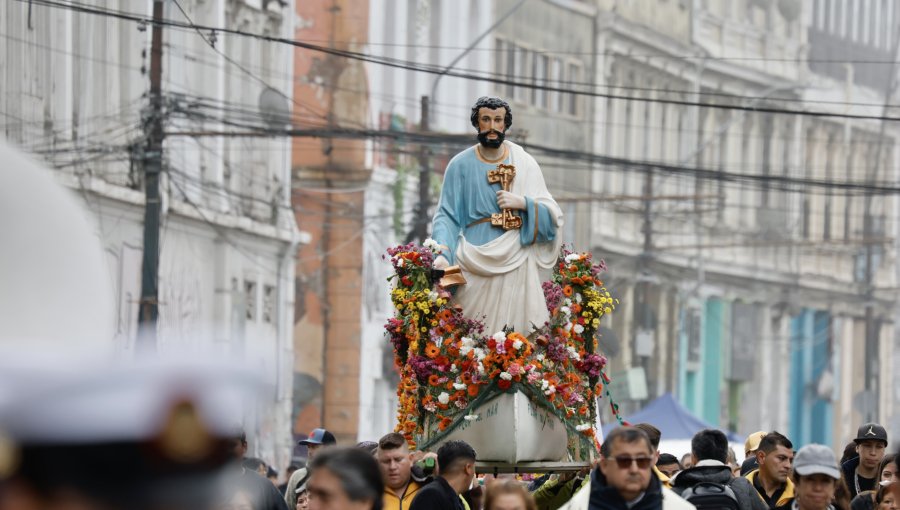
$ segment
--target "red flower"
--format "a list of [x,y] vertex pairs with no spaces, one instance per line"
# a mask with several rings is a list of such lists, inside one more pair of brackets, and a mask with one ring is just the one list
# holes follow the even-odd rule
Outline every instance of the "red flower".
[[497,385],[498,383],[498,387],[502,390],[506,390],[510,388],[511,386],[511,381],[503,379],[499,379]]

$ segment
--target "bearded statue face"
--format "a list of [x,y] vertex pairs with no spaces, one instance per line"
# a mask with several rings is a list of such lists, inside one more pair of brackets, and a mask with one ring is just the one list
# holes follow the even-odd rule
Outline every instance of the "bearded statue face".
[[505,134],[512,123],[512,115],[510,105],[502,99],[484,96],[478,99],[472,109],[471,118],[472,125],[478,130],[477,138],[484,147],[497,148],[501,146],[505,138]]

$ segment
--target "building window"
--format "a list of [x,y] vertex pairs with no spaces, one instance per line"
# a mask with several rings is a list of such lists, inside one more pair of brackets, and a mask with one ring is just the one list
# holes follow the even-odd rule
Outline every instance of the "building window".
[[275,306],[276,296],[275,287],[271,285],[264,285],[262,318],[265,323],[272,323],[275,316]]
[[[569,86],[568,88],[577,90],[581,88],[575,84],[581,83],[582,76],[581,65],[574,63],[570,63],[568,66],[568,74]],[[567,95],[567,99],[564,111],[569,114],[574,116],[578,116],[579,112],[580,96],[576,94],[570,93]]]
[[[564,78],[564,71],[561,59],[557,58],[553,58],[551,62],[551,69],[550,74],[554,87],[559,89],[565,87]],[[555,90],[548,98],[549,108],[559,111],[561,108],[563,93]]]
[[[539,87],[546,87],[548,83],[547,77],[549,65],[549,57],[546,55],[535,53],[534,68],[534,83]],[[535,106],[545,109],[548,109],[548,91],[542,88],[536,88],[533,95]]]
[[257,284],[252,281],[244,280],[244,287],[246,310],[246,320],[255,320],[257,307],[257,298],[256,293]]
[[[510,81],[515,81],[516,73],[516,49],[515,45],[511,43],[506,43],[506,79]],[[511,84],[506,85],[506,96],[511,99],[515,96],[515,87]]]

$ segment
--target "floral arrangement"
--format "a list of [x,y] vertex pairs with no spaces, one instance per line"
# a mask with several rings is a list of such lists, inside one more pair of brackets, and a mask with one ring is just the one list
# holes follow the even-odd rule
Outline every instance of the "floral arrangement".
[[609,380],[603,372],[607,359],[597,351],[596,334],[601,318],[614,310],[617,302],[606,289],[598,276],[606,269],[604,262],[595,263],[589,253],[576,254],[564,248],[550,280],[542,284],[551,320],[527,333],[512,331],[485,332],[482,321],[464,316],[462,309],[452,306],[450,293],[433,284],[432,262],[439,248],[430,238],[422,245],[410,244],[389,249],[387,253],[394,270],[391,298],[396,311],[385,327],[394,348],[396,366],[401,376],[399,388],[398,429],[413,446],[428,428],[448,432],[466,420],[478,419],[471,411],[489,396],[508,391],[523,391],[533,403],[555,413],[573,434],[593,443],[596,410],[593,404]]

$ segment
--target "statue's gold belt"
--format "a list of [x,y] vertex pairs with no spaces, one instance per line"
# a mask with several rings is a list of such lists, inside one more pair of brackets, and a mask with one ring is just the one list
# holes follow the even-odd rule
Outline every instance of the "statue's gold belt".
[[492,226],[503,228],[505,230],[521,229],[522,223],[522,219],[509,210],[504,210],[504,212],[492,214],[492,216],[479,219],[472,222],[467,225],[466,228],[470,228],[476,225],[484,223],[491,223]]

